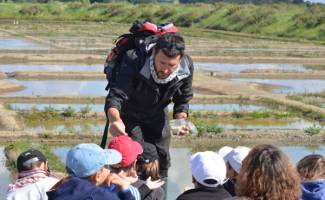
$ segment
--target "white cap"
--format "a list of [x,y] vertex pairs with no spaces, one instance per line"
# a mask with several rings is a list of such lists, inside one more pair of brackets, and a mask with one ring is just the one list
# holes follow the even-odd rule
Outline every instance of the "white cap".
[[248,154],[250,150],[250,148],[243,146],[238,146],[235,148],[229,153],[224,157],[225,160],[229,162],[230,166],[238,173],[240,172],[242,164],[242,162]]
[[[191,158],[191,165],[192,175],[198,183],[208,187],[216,187],[219,185],[223,184],[226,178],[226,166],[224,161],[221,156],[220,156],[216,153],[211,151],[208,151],[204,152],[198,152],[192,155]],[[206,180],[212,180],[212,182],[206,182]]]
[[223,147],[219,149],[218,153],[225,161],[225,157],[234,149],[231,147],[227,146],[223,146]]

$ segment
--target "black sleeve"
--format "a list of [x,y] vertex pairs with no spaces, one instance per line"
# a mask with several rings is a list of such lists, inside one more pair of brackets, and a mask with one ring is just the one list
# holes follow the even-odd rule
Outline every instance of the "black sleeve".
[[193,74],[194,68],[192,59],[189,56],[185,55],[187,60],[188,60],[188,67],[190,71],[190,76],[187,77],[181,80],[183,83],[181,87],[179,89],[174,95],[173,97],[174,107],[174,117],[176,113],[184,112],[188,113],[189,109],[189,102],[193,97],[192,83],[193,79]]
[[125,56],[123,57],[120,65],[119,72],[116,78],[116,82],[110,86],[109,92],[106,98],[105,107],[105,112],[107,112],[107,109],[113,107],[119,110],[119,112],[124,101],[128,100],[130,95],[131,95],[134,90],[134,82],[136,78],[139,66],[136,65],[138,65],[137,58],[134,51],[132,52],[127,52]]

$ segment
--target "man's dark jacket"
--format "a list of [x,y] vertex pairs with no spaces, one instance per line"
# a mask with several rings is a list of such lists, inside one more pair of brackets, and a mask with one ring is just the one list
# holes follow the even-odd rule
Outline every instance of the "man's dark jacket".
[[231,196],[222,186],[216,187],[207,187],[203,186],[198,188],[189,190],[184,192],[184,193],[177,197],[177,200],[220,200],[230,198]]
[[192,88],[193,68],[193,63],[190,57],[186,55],[183,56],[177,76],[174,80],[166,84],[157,84],[153,79],[151,75],[150,68],[149,55],[145,59],[140,57],[135,50],[130,50],[125,55],[121,64],[119,73],[116,77],[116,82],[111,83],[109,93],[106,99],[105,110],[112,107],[116,108],[120,111],[121,115],[142,122],[153,120],[162,113],[168,104],[172,102],[174,103],[174,113],[184,112],[188,112],[189,108],[188,102],[193,96]]

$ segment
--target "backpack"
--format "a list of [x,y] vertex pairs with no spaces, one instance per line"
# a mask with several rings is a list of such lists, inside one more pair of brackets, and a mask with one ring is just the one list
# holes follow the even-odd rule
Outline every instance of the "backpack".
[[148,53],[150,46],[156,42],[160,35],[167,33],[176,33],[178,28],[171,23],[166,24],[158,25],[148,22],[143,22],[135,21],[129,30],[130,33],[124,34],[118,37],[115,41],[115,45],[108,54],[104,66],[104,73],[106,74],[106,78],[108,83],[105,89],[108,90],[111,84],[115,82],[119,72],[119,67],[121,63],[123,55],[129,50],[134,49],[136,50],[138,54],[145,58],[146,53]]

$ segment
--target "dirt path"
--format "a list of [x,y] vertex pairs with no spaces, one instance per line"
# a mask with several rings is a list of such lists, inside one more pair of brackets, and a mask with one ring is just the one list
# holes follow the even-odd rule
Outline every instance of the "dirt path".
[[18,91],[24,88],[24,87],[18,84],[9,82],[4,80],[0,80],[0,93],[5,92]]
[[[57,63],[58,62],[87,63],[97,63],[101,64],[105,62],[106,54],[50,54],[52,53],[44,54],[39,54],[30,52],[28,53],[1,53],[0,58],[0,62],[3,63],[31,62],[40,63],[53,62]],[[268,63],[305,64],[310,64],[325,65],[325,58],[321,58],[317,57],[313,58],[291,57],[290,56],[284,57],[280,57],[272,56],[274,57],[254,56],[249,57],[245,56],[230,55],[232,56],[192,56],[194,62],[200,62],[223,63]]]

